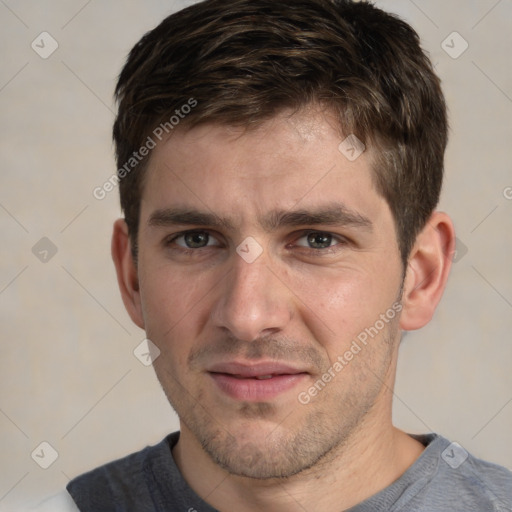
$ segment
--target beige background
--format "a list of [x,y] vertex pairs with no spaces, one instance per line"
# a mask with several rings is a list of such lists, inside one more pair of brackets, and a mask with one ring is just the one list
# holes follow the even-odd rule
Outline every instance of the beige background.
[[[1,157],[0,218],[2,249],[0,265],[1,348],[0,367],[0,511],[16,510],[22,502],[40,498],[63,488],[70,478],[99,464],[154,443],[178,426],[150,367],[143,366],[132,354],[145,335],[130,322],[120,299],[109,252],[110,225],[119,214],[117,189],[100,202],[91,193],[115,172],[110,135],[113,114],[112,95],[116,76],[130,47],[167,14],[192,2],[152,0],[141,2],[48,0],[44,2],[0,0],[0,38],[3,62],[0,69]],[[407,335],[401,350],[394,414],[397,425],[411,432],[439,431],[476,455],[512,467],[512,338],[512,199],[512,152],[512,0],[381,0],[376,4],[404,16],[419,32],[443,80],[451,114],[451,138],[447,159],[447,174],[441,207],[452,215],[462,244],[447,290],[435,319],[427,328]],[[440,44],[455,30],[470,44],[467,50],[455,60],[446,53]],[[42,31],[48,31],[60,47],[44,60],[30,46]],[[55,462],[44,471],[30,455],[45,440],[59,453]],[[42,237],[50,238],[58,253],[43,263],[31,250]],[[446,40],[452,54],[464,48],[457,35]],[[44,458],[39,448],[39,461],[49,461],[50,451],[43,448]]]

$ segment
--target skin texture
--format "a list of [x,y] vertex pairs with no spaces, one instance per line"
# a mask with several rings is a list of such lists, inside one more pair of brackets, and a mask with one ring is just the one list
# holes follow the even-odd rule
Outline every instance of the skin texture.
[[[190,486],[218,510],[342,510],[357,504],[395,481],[420,455],[424,447],[391,424],[392,395],[401,330],[419,329],[431,319],[448,277],[454,244],[453,226],[446,214],[435,212],[417,239],[404,276],[392,214],[385,200],[374,190],[369,149],[352,163],[337,149],[343,137],[328,114],[312,109],[292,114],[282,114],[252,130],[208,124],[177,133],[153,150],[144,185],[139,228],[139,259],[136,267],[131,256],[126,224],[120,219],[114,226],[112,250],[124,303],[133,320],[162,351],[153,364],[164,391],[180,417],[181,435],[173,455]],[[237,399],[224,393],[211,376],[212,365],[230,361],[247,364],[272,361],[286,364],[303,373],[292,387],[266,400]],[[357,336],[374,325],[378,332],[337,372],[332,365],[349,350]],[[169,209],[193,210],[223,219],[213,226],[210,219],[171,219]],[[341,219],[294,217],[294,225],[284,222],[287,213],[341,212],[347,214]],[[331,380],[305,404],[298,400],[330,369]],[[252,257],[256,248],[243,244],[251,236],[262,252],[253,262],[246,261],[236,249],[245,248]],[[385,322],[375,323],[394,306],[399,312]],[[183,237],[190,229],[203,232]]]

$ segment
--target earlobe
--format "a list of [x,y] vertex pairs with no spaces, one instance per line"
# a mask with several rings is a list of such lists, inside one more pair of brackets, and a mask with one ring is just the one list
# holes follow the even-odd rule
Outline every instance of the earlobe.
[[403,330],[413,330],[421,328],[430,321],[441,298],[447,282],[455,249],[455,236],[453,224],[448,215],[442,212],[434,212],[423,229],[418,235],[409,257],[402,300],[403,306],[400,325]]
[[127,311],[135,324],[142,329],[144,329],[144,323],[142,311],[137,270],[132,256],[129,233],[127,225],[124,219],[118,219],[114,224],[112,237],[111,250],[112,257],[116,270],[118,283],[123,301]]

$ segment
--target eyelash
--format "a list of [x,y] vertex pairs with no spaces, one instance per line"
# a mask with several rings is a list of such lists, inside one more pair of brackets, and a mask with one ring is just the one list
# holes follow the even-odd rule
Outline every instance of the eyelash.
[[300,250],[304,250],[314,254],[320,256],[328,254],[332,254],[340,250],[342,245],[343,246],[347,245],[348,241],[345,237],[331,233],[327,231],[315,230],[307,230],[302,232],[300,236],[294,240],[295,244],[299,239],[306,238],[311,234],[322,235],[327,235],[332,238],[331,242],[337,242],[325,248],[315,248],[304,246],[296,246]]
[[[325,235],[331,236],[334,244],[324,248],[320,248],[316,249],[311,247],[301,246],[296,246],[299,250],[320,256],[337,252],[343,247],[349,244],[349,240],[342,236],[327,231],[317,230],[305,230],[300,232],[300,236],[294,237],[294,243],[303,238],[307,237],[312,234]],[[197,252],[202,249],[208,249],[212,247],[217,247],[221,248],[225,247],[221,243],[217,245],[209,245],[204,247],[192,248],[181,246],[175,244],[176,240],[190,234],[199,233],[205,233],[219,241],[217,236],[208,230],[202,229],[195,230],[189,230],[174,234],[164,240],[164,246],[179,251],[183,254],[190,255]],[[287,249],[291,244],[287,244]]]

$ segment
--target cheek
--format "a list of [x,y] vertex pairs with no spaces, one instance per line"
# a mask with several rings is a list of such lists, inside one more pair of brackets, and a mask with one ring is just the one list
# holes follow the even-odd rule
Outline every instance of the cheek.
[[[204,310],[206,302],[205,296],[211,287],[210,280],[203,276],[195,276],[164,266],[157,268],[150,264],[147,268],[151,269],[141,277],[140,284],[142,308],[148,337],[162,349],[171,347],[175,350],[181,347],[186,347],[187,343],[183,342],[184,338],[193,338],[200,329],[208,315]],[[175,342],[176,338],[182,340],[179,344]]]
[[337,269],[328,274],[319,272],[314,275],[303,275],[294,288],[300,300],[301,316],[318,341],[322,341],[326,348],[340,351],[363,331],[374,324],[394,303],[399,286],[388,282],[383,282],[373,273],[352,269]]

